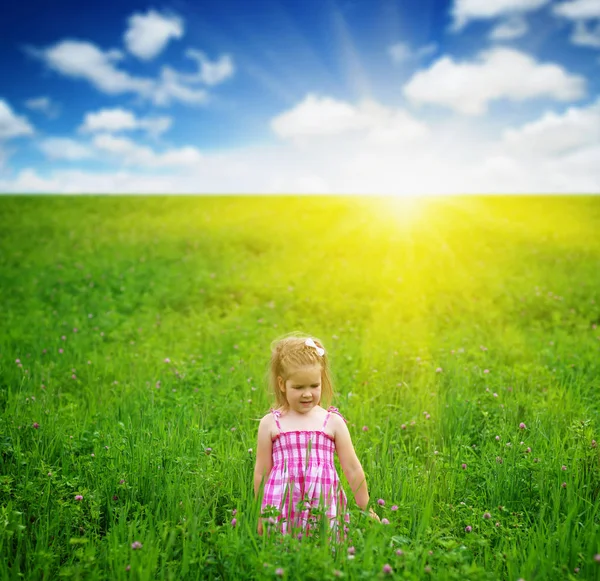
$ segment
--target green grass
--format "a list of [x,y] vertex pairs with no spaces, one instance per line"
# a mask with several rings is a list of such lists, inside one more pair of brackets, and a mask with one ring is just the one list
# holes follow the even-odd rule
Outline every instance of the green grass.
[[[0,202],[0,578],[4,579],[271,579],[281,567],[285,579],[380,579],[386,562],[401,579],[600,579],[600,463],[600,388],[600,197],[456,197],[404,202],[383,198],[221,197],[116,197],[2,196]],[[337,406],[346,417],[377,513],[390,521],[386,526],[361,516],[344,481],[352,509],[353,560],[344,545],[334,552],[324,541],[284,539],[283,544],[257,535],[252,485],[258,420],[272,405],[265,380],[271,340],[294,329],[322,338],[331,358]]]

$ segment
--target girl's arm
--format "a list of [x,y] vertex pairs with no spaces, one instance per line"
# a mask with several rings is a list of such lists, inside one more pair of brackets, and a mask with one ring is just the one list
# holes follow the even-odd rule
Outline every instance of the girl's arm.
[[256,461],[254,473],[254,490],[255,498],[258,498],[262,481],[266,481],[272,469],[272,443],[270,429],[272,418],[268,415],[261,419],[258,430],[258,439],[256,453]]
[[357,504],[362,510],[366,510],[369,501],[369,497],[365,475],[363,469],[354,449],[349,431],[343,419],[336,414],[332,414],[335,424],[335,439],[336,449],[343,472],[352,490]]

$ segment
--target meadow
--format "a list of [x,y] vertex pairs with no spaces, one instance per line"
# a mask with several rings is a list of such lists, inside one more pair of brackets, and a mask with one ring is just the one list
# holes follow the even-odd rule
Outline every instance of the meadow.
[[[359,197],[1,196],[0,205],[0,579],[168,580],[209,579],[430,579],[509,580],[600,579],[600,311],[600,196],[456,197],[401,200]],[[350,543],[331,547],[321,538],[279,540],[256,535],[258,510],[252,490],[258,421],[272,405],[265,378],[272,339],[295,329],[321,338],[329,352],[336,394],[333,404],[344,414],[367,478],[372,506],[387,525],[361,514],[344,479],[352,513]]]

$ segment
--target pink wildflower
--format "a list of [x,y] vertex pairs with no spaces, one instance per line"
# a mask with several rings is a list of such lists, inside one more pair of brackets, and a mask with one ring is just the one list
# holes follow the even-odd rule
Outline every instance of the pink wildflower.
[[519,424],[519,428],[522,429],[526,429],[526,424],[522,422]]
[[76,495],[75,498],[76,501],[81,501],[83,500],[83,496],[81,495]]
[[565,488],[567,487],[567,483],[565,482],[563,482],[561,486],[563,487],[561,488]]
[[130,571],[130,566],[129,564],[125,567],[125,571]]
[[465,532],[470,533],[472,531],[472,527],[469,525],[468,524],[465,528]]
[[385,501],[384,500],[380,498],[377,502],[379,506],[383,506],[385,505]]
[[368,430],[368,425],[367,427],[366,425],[362,427],[362,431],[365,432],[369,431]]
[[170,359],[169,358],[165,358],[164,361],[166,363],[170,363]]
[[594,556],[594,560],[595,562],[600,564],[600,553],[599,553]]
[[231,526],[234,527],[235,527],[237,523],[237,519],[235,518],[234,517],[231,521]]
[[350,546],[348,549],[348,554],[353,555],[355,554],[355,548],[354,546]]
[[566,471],[567,469],[568,468],[564,465],[562,465],[561,468],[562,471]]
[[467,469],[467,465],[466,463],[462,463],[461,466],[462,469],[465,470]]
[[284,569],[280,567],[275,570],[275,575],[279,576],[283,576],[284,574]]
[[402,430],[406,430],[407,427],[406,424],[402,424],[401,427]]
[[388,564],[387,563],[383,566],[382,570],[384,574],[391,574],[393,571],[392,567]]
[[485,512],[483,515],[484,520],[485,519],[489,519],[491,518],[491,514],[489,512]]
[[495,437],[496,441],[500,441],[500,436],[498,435],[496,436]]
[[389,525],[389,520],[386,518],[382,518],[381,520],[381,524],[385,525]]
[[403,556],[404,553],[403,552],[401,549],[397,549],[396,551],[396,555],[399,556]]
[[491,372],[487,369],[485,369],[484,372],[485,374],[489,374]]
[[427,413],[425,416],[425,419],[428,420],[429,420],[431,416],[429,416],[431,415]]
[[396,511],[398,510],[398,506],[396,505],[392,505],[390,509],[392,511]]
[[138,541],[136,541],[132,543],[131,547],[133,550],[137,550],[142,548],[142,543]]
[[436,373],[440,373],[444,370],[440,367],[439,366],[436,370]]
[[33,428],[37,429],[39,428],[39,424],[36,422],[33,423]]

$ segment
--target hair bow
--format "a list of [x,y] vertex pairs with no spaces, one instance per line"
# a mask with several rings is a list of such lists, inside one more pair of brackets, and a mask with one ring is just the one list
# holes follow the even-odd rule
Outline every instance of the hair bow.
[[316,349],[319,356],[323,356],[325,352],[326,351],[322,348],[317,346],[312,338],[308,338],[305,342],[305,345],[312,347]]

